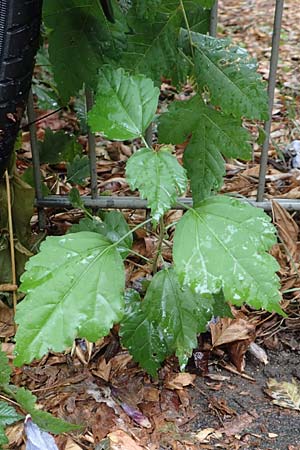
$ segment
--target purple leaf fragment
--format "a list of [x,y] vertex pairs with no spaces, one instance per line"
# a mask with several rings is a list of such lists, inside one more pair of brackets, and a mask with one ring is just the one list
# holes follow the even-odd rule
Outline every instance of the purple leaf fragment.
[[139,410],[125,403],[121,402],[120,405],[126,414],[135,422],[140,426],[146,428],[151,428],[151,424],[148,418],[142,414]]
[[26,450],[58,450],[58,448],[53,437],[48,433],[40,429],[32,420],[30,415],[27,415],[25,419],[24,426],[27,439],[26,442]]

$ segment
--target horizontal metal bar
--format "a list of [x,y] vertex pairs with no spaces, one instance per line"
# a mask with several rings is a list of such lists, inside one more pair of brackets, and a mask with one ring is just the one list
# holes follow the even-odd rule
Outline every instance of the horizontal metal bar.
[[[91,196],[82,196],[81,199],[86,207],[106,209],[148,209],[147,201],[137,197],[125,197],[103,196],[96,199],[92,199]],[[52,195],[44,197],[43,199],[36,199],[36,206],[40,207],[67,208],[72,208],[72,205],[67,196],[61,196]],[[284,209],[295,211],[300,211],[300,200],[278,199],[272,199],[279,203]],[[243,202],[247,202],[266,211],[270,211],[272,207],[271,201],[266,201],[258,202],[254,200],[244,198],[234,197]],[[185,209],[185,206],[189,207],[193,207],[192,198],[179,198],[177,204],[172,207],[172,209]]]

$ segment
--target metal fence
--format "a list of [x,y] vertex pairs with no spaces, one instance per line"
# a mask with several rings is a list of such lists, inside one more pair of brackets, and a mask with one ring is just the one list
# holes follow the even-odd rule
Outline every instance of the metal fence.
[[[264,123],[265,139],[261,152],[260,169],[258,187],[258,191],[256,201],[244,199],[243,201],[248,201],[254,205],[265,209],[266,210],[271,210],[271,201],[264,201],[265,185],[272,116],[278,59],[282,16],[283,12],[284,0],[276,0],[274,15],[274,20],[272,36],[272,46],[268,86],[269,112],[269,120]],[[55,195],[44,196],[42,190],[42,182],[40,168],[39,153],[37,143],[34,107],[32,91],[29,96],[28,106],[27,110],[30,127],[29,125],[32,153],[36,199],[36,205],[38,210],[39,220],[39,225],[41,229],[45,228],[45,207],[59,208],[63,207],[68,208],[72,206],[67,196]],[[91,187],[91,195],[82,197],[85,206],[94,208],[109,209],[147,209],[147,202],[137,197],[99,196],[97,186],[97,169],[95,136],[89,130],[88,135]],[[216,1],[211,11],[210,30],[210,34],[216,37],[218,18],[218,0]],[[300,202],[296,200],[279,199],[277,200],[285,209],[296,210],[300,210]],[[192,198],[179,198],[180,204],[174,205],[174,209],[182,209],[185,205],[192,206]],[[91,109],[93,102],[92,92],[86,91],[86,102],[87,110]],[[153,128],[148,129],[148,141],[152,140],[151,132]]]

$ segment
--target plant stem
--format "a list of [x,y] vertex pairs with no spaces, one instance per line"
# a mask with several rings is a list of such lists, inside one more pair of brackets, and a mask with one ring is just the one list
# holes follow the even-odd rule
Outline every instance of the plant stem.
[[140,137],[142,141],[146,148],[150,149],[151,147],[150,148],[146,140],[142,134]]
[[190,46],[192,57],[194,57],[194,50],[193,43],[191,35],[191,32],[188,20],[185,9],[183,2],[183,0],[180,0],[180,4],[182,11],[183,15],[187,30],[189,37]]
[[148,223],[152,221],[152,218],[150,218],[137,225],[123,236],[117,241],[116,242],[112,244],[112,246],[116,246],[129,236],[135,232],[138,229],[142,227]]
[[133,250],[132,249],[128,251],[130,251],[130,254],[132,254],[139,257],[140,258],[146,261],[146,262],[150,262],[150,259]]
[[[5,176],[7,196],[8,223],[9,231],[10,251],[11,261],[12,283],[12,285],[17,285],[16,278],[16,271],[15,256],[14,241],[14,237],[12,217],[12,211],[11,206],[12,208],[11,199],[11,194],[9,178],[8,172],[6,169]],[[14,316],[16,313],[16,308],[17,302],[16,291],[14,290],[12,294],[13,300],[13,306]]]
[[155,257],[153,261],[152,270],[154,275],[157,271],[158,260],[161,255],[161,251],[162,245],[164,239],[165,233],[165,227],[163,217],[161,217],[159,222],[160,224],[160,230],[159,234],[158,245]]

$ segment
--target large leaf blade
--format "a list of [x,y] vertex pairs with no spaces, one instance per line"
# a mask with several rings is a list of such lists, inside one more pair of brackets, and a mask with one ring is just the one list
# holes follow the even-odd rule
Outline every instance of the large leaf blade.
[[187,180],[185,171],[174,156],[170,153],[170,147],[164,146],[157,151],[147,148],[143,148],[139,150],[131,156],[127,163],[126,170],[126,177],[132,190],[138,189],[142,197],[147,199],[154,221],[158,221],[163,214],[176,202],[177,196],[183,194],[187,185]]
[[[132,7],[128,13],[128,24],[131,32],[128,36],[128,45],[126,50],[123,55],[122,66],[136,73],[142,73],[150,77],[159,85],[162,77],[172,78],[173,83],[184,82],[190,69],[189,63],[183,58],[179,43],[180,28],[185,26],[185,21],[181,4],[178,0],[168,0],[153,2],[141,2],[138,0],[134,0]],[[209,11],[204,9],[199,5],[199,1],[189,0],[184,2],[185,12],[192,30],[206,34],[209,27]],[[144,8],[140,9],[141,3],[142,3]],[[143,15],[142,9],[146,12]]]
[[127,75],[123,69],[116,70],[106,65],[99,73],[98,86],[98,91],[94,106],[89,113],[89,123],[93,131],[97,132],[101,132],[110,139],[122,140],[131,139],[142,136],[147,127],[153,119],[156,111],[159,93],[159,89],[154,87],[152,80],[146,78],[141,75],[131,76]]
[[269,218],[264,212],[251,206],[229,198],[218,196],[203,201],[199,207],[186,213],[177,225],[174,240],[174,247],[173,252],[175,268],[182,283],[189,286],[199,293],[213,293],[223,289],[226,300],[238,305],[246,302],[256,309],[263,308],[269,311],[276,311],[283,314],[279,304],[280,296],[278,291],[279,283],[276,273],[278,265],[275,259],[266,252],[276,241],[274,230]]
[[122,343],[128,347],[135,360],[152,375],[156,375],[157,370],[166,356],[175,353],[179,360],[180,366],[183,370],[197,343],[197,334],[206,330],[207,323],[214,314],[216,299],[211,295],[201,295],[194,292],[188,287],[182,287],[173,269],[164,269],[154,276],[147,290],[146,296],[143,301],[131,299],[121,327]]
[[222,154],[227,157],[239,157],[245,159],[249,159],[251,155],[251,147],[249,144],[249,133],[243,128],[239,119],[235,119],[209,107],[203,101],[200,95],[196,95],[191,100],[175,102],[170,106],[168,112],[160,116],[158,132],[160,142],[171,142],[176,145],[183,142],[191,136],[184,154],[184,166],[186,167],[191,183],[194,205],[197,205],[202,200],[210,195],[212,191],[218,190],[221,186],[225,169],[225,166]]
[[112,60],[118,60],[126,42],[124,16],[118,11],[118,7],[115,3],[115,24],[107,21],[100,4],[99,0],[48,0],[44,0],[43,15],[45,24],[51,31],[49,37],[49,56],[53,67],[54,77],[63,101],[68,101],[69,97],[76,94],[82,87],[83,83],[90,87],[97,87],[97,71],[104,63],[108,57]]
[[16,320],[19,325],[16,337],[16,355],[15,363],[19,365],[40,357],[50,350],[60,351],[71,345],[75,337],[86,337],[89,341],[94,341],[108,333],[113,324],[121,319],[123,312],[122,292],[124,288],[124,270],[121,257],[113,245],[104,237],[98,234],[89,232],[81,232],[60,237],[50,237],[42,244],[40,253],[32,258],[27,265],[27,270],[22,277],[21,291],[27,292],[26,299],[19,304],[16,316]]
[[249,55],[245,49],[232,45],[231,41],[227,39],[219,39],[193,32],[189,33],[183,30],[182,34],[183,38],[186,42],[187,49],[190,45],[190,36],[194,45],[195,76],[200,88],[209,90],[211,102],[216,106],[220,106],[223,111],[236,117],[246,117],[252,119],[266,120],[268,117],[268,105],[266,87],[257,71],[257,64]]

